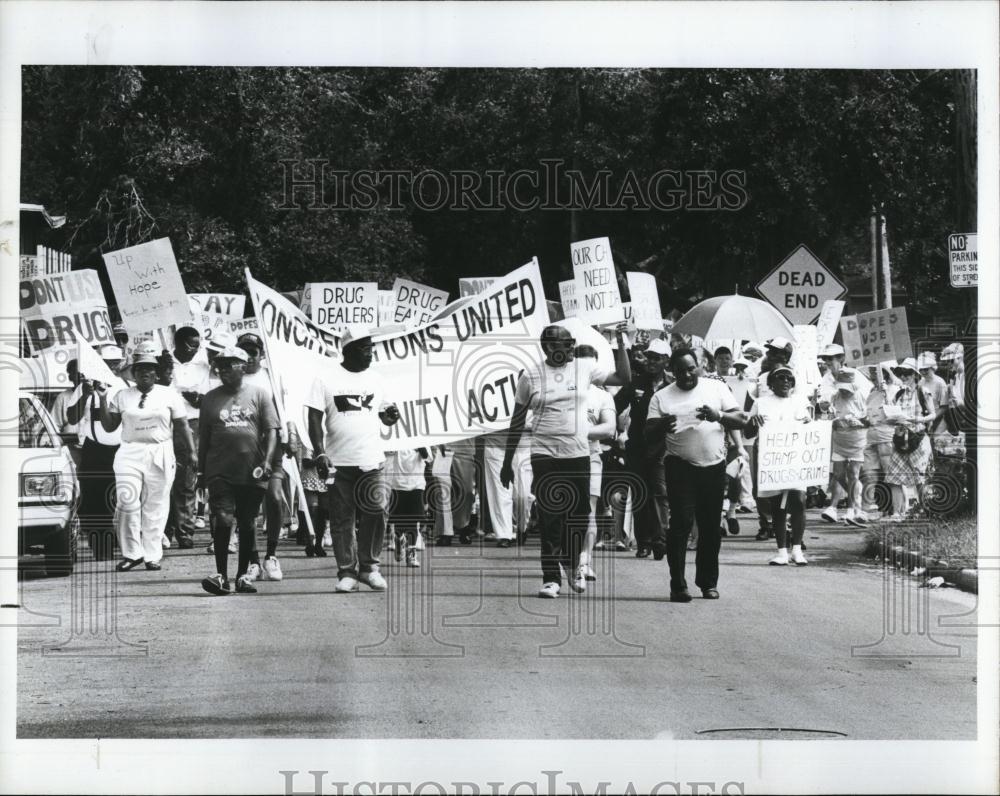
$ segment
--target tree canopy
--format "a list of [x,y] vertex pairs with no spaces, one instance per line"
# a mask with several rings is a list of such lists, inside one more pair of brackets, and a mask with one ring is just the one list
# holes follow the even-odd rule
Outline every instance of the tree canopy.
[[[551,298],[558,298],[557,281],[570,277],[570,240],[608,235],[619,267],[656,274],[664,310],[701,297],[730,292],[752,293],[755,284],[800,243],[806,243],[835,273],[848,278],[865,274],[869,257],[868,221],[873,205],[885,208],[893,275],[925,318],[953,318],[962,303],[948,288],[946,238],[958,222],[955,90],[960,73],[943,71],[672,69],[388,69],[104,67],[26,67],[23,72],[22,198],[69,216],[67,246],[79,267],[102,268],[100,253],[160,237],[170,237],[189,291],[233,291],[246,267],[283,291],[309,281],[376,280],[386,289],[398,274],[455,292],[458,276],[495,276],[538,256]],[[498,197],[505,209],[429,210],[404,190],[395,205],[383,187],[372,207],[339,207],[338,180],[328,179],[317,207],[290,202],[285,190],[290,160],[299,178],[319,160],[333,173],[434,171],[443,175],[530,172],[541,176],[552,161],[577,176],[557,178],[554,186],[571,198],[606,183],[605,201],[515,209],[509,195]],[[652,176],[666,169],[683,173],[680,208],[641,208]],[[741,185],[739,207],[694,208],[699,185],[711,200],[727,172]]]

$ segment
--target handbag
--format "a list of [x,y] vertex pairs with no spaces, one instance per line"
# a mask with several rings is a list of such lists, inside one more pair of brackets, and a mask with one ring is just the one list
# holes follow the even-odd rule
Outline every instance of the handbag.
[[[912,429],[905,425],[898,425],[894,431],[892,442],[895,450],[901,454],[908,455],[912,453],[918,449],[922,443],[926,435],[926,431],[922,430]],[[922,391],[918,386],[917,394],[921,409],[922,414],[926,414],[927,410],[926,403]]]

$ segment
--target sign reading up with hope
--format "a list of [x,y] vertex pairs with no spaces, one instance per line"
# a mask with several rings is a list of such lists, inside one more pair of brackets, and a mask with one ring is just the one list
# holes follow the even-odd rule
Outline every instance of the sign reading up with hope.
[[622,319],[621,298],[616,276],[609,239],[605,237],[571,243],[571,257],[573,265],[577,299],[579,303],[579,317],[587,323],[593,325],[614,324]]
[[150,242],[108,253],[103,256],[123,324],[129,332],[143,332],[173,325],[187,325],[193,320],[189,303],[169,239],[162,238]]
[[447,291],[440,290],[405,279],[397,278],[394,283],[393,292],[396,301],[393,319],[393,323],[404,324],[409,327],[419,326],[432,320],[447,305],[449,295]]
[[832,422],[828,421],[817,421],[809,423],[787,422],[767,422],[760,428],[758,448],[758,486],[761,492],[774,492],[788,490],[804,490],[810,486],[822,486],[827,484],[830,474]]
[[842,317],[840,324],[845,352],[845,363],[851,366],[879,365],[889,360],[899,360],[912,356],[912,352],[905,308],[899,307]]
[[358,325],[370,328],[378,325],[379,292],[377,283],[339,282],[316,282],[311,284],[311,318],[318,326],[340,333],[349,325]]
[[768,274],[757,286],[758,293],[780,311],[791,325],[809,324],[816,320],[825,301],[840,298],[847,292],[846,286],[804,245],[800,245]]

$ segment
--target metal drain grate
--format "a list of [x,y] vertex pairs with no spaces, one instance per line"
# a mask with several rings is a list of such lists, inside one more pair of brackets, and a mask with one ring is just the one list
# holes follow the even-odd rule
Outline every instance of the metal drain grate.
[[709,736],[715,740],[781,740],[786,739],[806,740],[812,738],[816,739],[843,738],[849,737],[844,733],[839,731],[807,728],[773,727],[735,727],[731,728],[717,728],[698,730],[695,734],[701,736]]

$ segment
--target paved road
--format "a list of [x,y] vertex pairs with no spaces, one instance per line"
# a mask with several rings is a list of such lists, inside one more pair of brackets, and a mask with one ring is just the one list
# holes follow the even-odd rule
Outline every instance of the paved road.
[[927,590],[859,558],[860,533],[811,521],[808,533],[809,567],[768,567],[772,546],[745,534],[724,540],[719,602],[668,603],[666,562],[635,559],[632,553],[605,553],[595,562],[600,581],[587,593],[548,601],[535,598],[539,580],[537,539],[521,550],[473,546],[427,550],[420,571],[391,562],[383,566],[391,591],[334,595],[334,559],[307,559],[294,544],[280,548],[286,580],[260,584],[260,594],[213,598],[200,591],[199,580],[214,569],[202,543],[193,551],[170,550],[161,572],[106,573],[87,559],[72,580],[40,579],[23,583],[21,623],[18,663],[18,736],[26,737],[220,737],[282,736],[384,738],[673,738],[822,737],[731,728],[791,728],[840,733],[850,739],[972,739],[976,731],[975,596],[949,589]]

